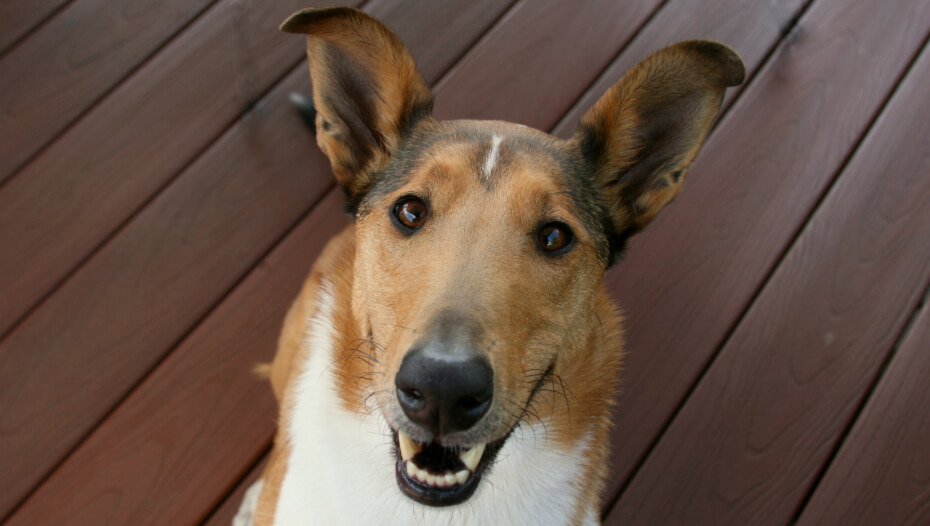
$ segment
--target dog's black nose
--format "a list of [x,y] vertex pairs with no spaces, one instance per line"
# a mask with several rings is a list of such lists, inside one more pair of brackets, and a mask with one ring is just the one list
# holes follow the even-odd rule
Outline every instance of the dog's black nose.
[[417,349],[406,354],[395,378],[397,397],[403,410],[410,420],[441,436],[470,428],[487,412],[491,404],[493,393],[493,370],[484,358],[470,354],[435,355]]

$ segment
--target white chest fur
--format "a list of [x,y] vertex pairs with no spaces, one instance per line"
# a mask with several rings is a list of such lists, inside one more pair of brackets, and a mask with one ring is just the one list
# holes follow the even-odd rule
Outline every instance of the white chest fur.
[[403,495],[397,487],[390,430],[379,414],[363,415],[348,411],[338,397],[332,372],[333,354],[333,296],[325,285],[321,290],[319,311],[311,323],[308,338],[309,358],[298,380],[290,430],[291,452],[275,515],[275,526],[387,524],[410,525],[421,524],[504,525],[549,524],[566,525],[576,513],[581,481],[580,460],[590,440],[583,440],[571,451],[558,450],[547,440],[545,429],[539,424],[521,426],[505,444],[492,470],[486,473],[476,493],[465,504],[443,508],[434,508],[418,504]]

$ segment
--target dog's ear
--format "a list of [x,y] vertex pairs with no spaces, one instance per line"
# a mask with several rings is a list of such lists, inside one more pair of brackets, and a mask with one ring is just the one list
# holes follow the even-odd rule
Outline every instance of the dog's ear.
[[421,120],[431,118],[433,99],[408,51],[396,35],[376,19],[358,10],[343,8],[306,9],[292,15],[281,26],[281,31],[307,34],[307,52],[313,89],[318,145],[330,160],[337,180],[346,192],[351,210],[373,183],[375,174],[383,168],[401,140]]
[[678,43],[652,54],[626,73],[582,118],[574,139],[594,172],[595,184],[605,198],[614,230],[611,234],[614,251],[621,250],[625,238],[641,230],[680,192],[685,175],[713,125],[723,99],[725,88],[742,83],[746,68],[736,52],[727,46],[716,42],[695,40]]

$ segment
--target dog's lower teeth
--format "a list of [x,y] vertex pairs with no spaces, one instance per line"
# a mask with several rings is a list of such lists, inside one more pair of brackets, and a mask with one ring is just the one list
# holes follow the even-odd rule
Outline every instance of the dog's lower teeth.
[[465,484],[470,474],[469,470],[461,470],[455,473],[447,472],[443,474],[433,474],[424,469],[419,468],[411,461],[406,461],[404,466],[409,477],[431,486],[438,487],[451,487],[457,484]]

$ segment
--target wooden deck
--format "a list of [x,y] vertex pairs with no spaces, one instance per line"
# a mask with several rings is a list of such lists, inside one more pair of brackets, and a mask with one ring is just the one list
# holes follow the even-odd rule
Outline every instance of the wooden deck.
[[[436,96],[436,117],[508,119],[569,137],[581,113],[629,67],[653,50],[686,38],[718,38],[739,50],[751,71],[747,83],[728,94],[724,113],[689,176],[685,192],[630,248],[628,257],[608,273],[609,288],[626,311],[629,353],[615,420],[612,478],[602,506],[606,524],[930,525],[930,198],[930,2],[870,0],[611,0],[566,2],[562,0],[359,0],[354,3],[388,23],[408,45]],[[232,0],[10,0],[0,3],[0,518],[9,524],[228,524],[243,490],[260,471],[274,431],[276,411],[269,387],[251,375],[252,364],[270,359],[286,308],[321,247],[347,220],[327,164],[287,101],[288,92],[309,90],[302,39],[276,32],[278,23],[311,0],[267,2]]]

